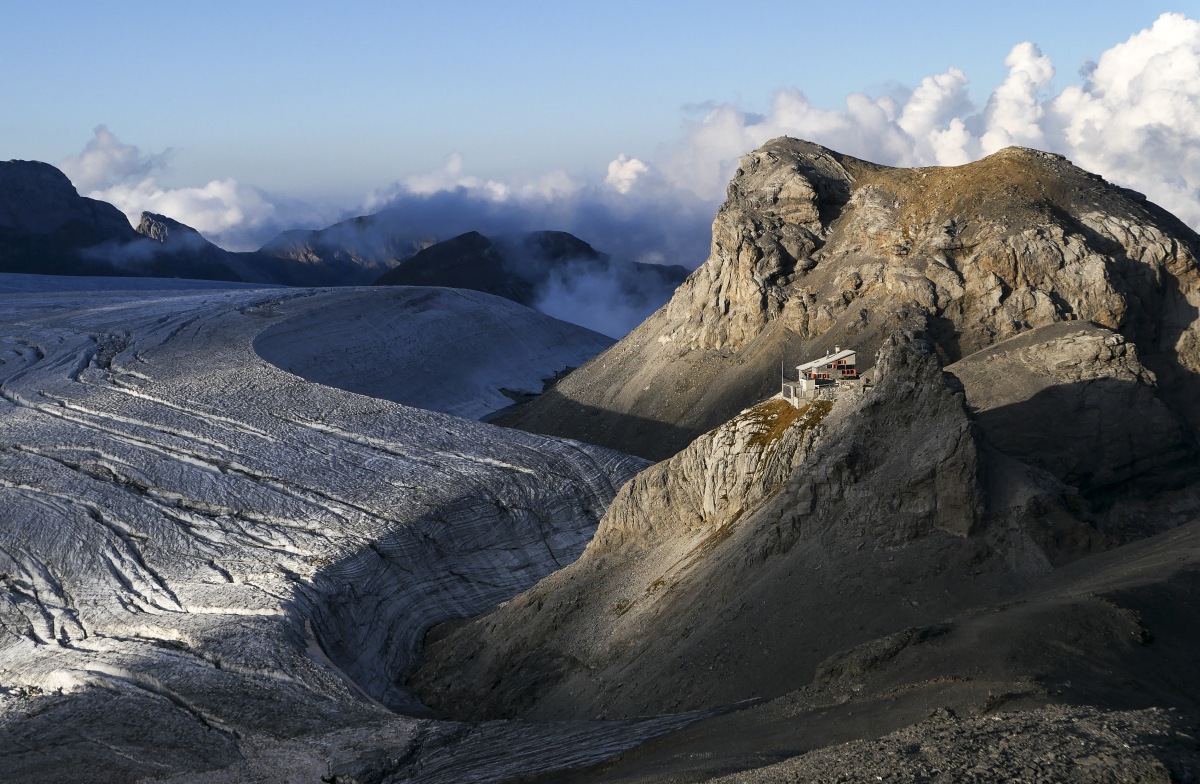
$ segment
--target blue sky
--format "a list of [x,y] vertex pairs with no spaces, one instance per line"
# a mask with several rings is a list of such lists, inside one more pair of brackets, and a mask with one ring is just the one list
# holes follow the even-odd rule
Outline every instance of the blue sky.
[[1015,44],[1032,41],[1054,65],[1054,77],[1037,88],[1047,99],[1080,82],[1079,66],[1152,25],[1167,10],[1200,20],[1200,2],[856,2],[606,2],[369,2],[345,4],[265,1],[246,3],[10,3],[0,33],[0,158],[29,158],[57,163],[80,153],[99,124],[145,159],[159,189],[199,187],[217,180],[262,189],[280,220],[288,199],[353,210],[371,202],[366,195],[442,167],[451,153],[461,154],[462,170],[482,182],[506,182],[557,171],[576,184],[603,180],[607,165],[620,153],[653,164],[674,154],[716,106],[737,109],[743,125],[772,112],[779,90],[799,91],[814,108],[842,110],[850,93],[895,98],[902,106],[923,78],[961,68],[965,93],[978,113],[1011,71],[1005,62]]

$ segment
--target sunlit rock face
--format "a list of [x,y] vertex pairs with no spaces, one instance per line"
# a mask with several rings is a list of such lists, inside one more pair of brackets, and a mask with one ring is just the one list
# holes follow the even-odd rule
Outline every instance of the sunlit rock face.
[[1197,235],[1174,217],[1130,191],[1118,188],[1054,155],[1012,147],[965,166],[897,169],[865,162],[805,141],[780,137],[743,158],[715,220],[710,256],[680,287],[667,306],[548,395],[503,421],[518,427],[579,438],[660,460],[777,388],[781,360],[792,366],[840,345],[870,357],[897,328],[922,328],[948,363],[1031,328],[1064,321],[1089,321],[1117,332],[1138,347],[1140,358],[1170,392],[1170,405],[1200,427],[1194,383],[1200,368],[1200,280]]
[[[262,360],[253,341],[270,327],[290,328],[354,310],[364,316],[356,347],[387,363],[404,323],[391,317],[416,302],[395,291],[218,290],[198,292],[29,292],[0,296],[0,606],[0,762],[9,781],[132,781],[144,776],[245,775],[273,768],[272,754],[289,759],[270,780],[314,780],[340,765],[402,780],[423,764],[431,782],[456,730],[401,716],[422,710],[402,684],[426,627],[440,620],[477,613],[578,557],[613,494],[644,463],[604,449],[519,433],[305,381]],[[463,742],[485,757],[489,743],[529,746],[506,761],[515,775],[621,748],[655,730],[637,723],[546,729],[556,739],[539,746],[539,731],[493,730]],[[476,294],[441,306],[455,310],[462,332],[446,335],[448,360],[491,297]],[[328,369],[352,378],[362,364],[331,355]],[[327,341],[308,348],[336,352],[345,334],[331,322]],[[451,375],[442,381],[446,400],[464,394]],[[303,736],[303,754],[278,751]],[[504,352],[506,336],[491,336],[493,350]],[[437,378],[421,378],[425,392],[439,387]],[[358,759],[370,747],[379,759]]]

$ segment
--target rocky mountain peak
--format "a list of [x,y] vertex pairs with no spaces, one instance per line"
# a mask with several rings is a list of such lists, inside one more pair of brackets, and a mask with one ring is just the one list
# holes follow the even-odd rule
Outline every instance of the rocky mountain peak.
[[[425,660],[409,682],[429,704],[458,718],[611,719],[737,704],[739,712],[605,769],[605,781],[689,768],[689,780],[716,779],[737,766],[697,770],[732,738],[755,738],[743,768],[759,767],[763,745],[804,760],[821,743],[842,743],[844,730],[806,747],[796,739],[843,711],[868,741],[836,762],[797,778],[780,765],[719,780],[815,780],[875,743],[880,718],[908,710],[913,733],[924,744],[930,704],[949,717],[988,717],[1050,702],[1129,705],[1129,700],[1167,700],[1196,684],[1180,685],[1173,657],[1194,660],[1194,535],[1199,499],[1200,237],[1142,197],[1076,168],[1061,157],[1015,147],[961,168],[894,169],[863,162],[799,140],[777,139],[743,159],[718,216],[709,258],[654,317],[507,422],[612,445],[662,459],[626,483],[609,508],[582,558],[484,615],[430,632]],[[817,399],[779,397],[781,375],[837,346],[857,351],[858,378],[823,387]],[[1151,697],[1158,662],[1171,661],[1164,698]]]
[[561,231],[545,230],[524,234],[516,239],[526,250],[546,259],[556,260],[561,259],[597,259],[604,256],[585,241],[567,232]]
[[140,234],[149,238],[165,244],[170,240],[175,240],[185,237],[202,237],[195,229],[169,217],[154,213],[144,211],[136,231]]
[[1160,378],[1161,393],[1186,410],[1194,427],[1200,427],[1200,413],[1189,391],[1200,376],[1200,238],[1176,218],[1138,195],[1076,167],[1063,157],[1015,146],[964,166],[902,169],[866,162],[799,139],[778,138],[742,158],[714,223],[710,256],[679,288],[670,303],[612,349],[559,385],[556,394],[507,419],[515,426],[595,441],[660,459],[777,388],[780,368],[842,345],[870,357],[898,327],[923,329],[947,363],[1036,327],[1067,321],[1088,321],[1116,331],[1136,346],[1143,363]]
[[[131,230],[128,222],[122,213],[110,204],[80,196],[68,177],[53,165],[37,161],[12,160],[0,163],[0,227],[17,232],[38,235],[47,235],[58,231],[71,230],[101,237],[105,235],[127,237]],[[75,224],[72,229],[65,229],[69,224]]]
[[[739,350],[756,337],[777,317],[805,338],[824,332],[878,283],[888,299],[914,303],[939,317],[969,296],[995,299],[995,306],[949,316],[958,326],[960,315],[969,318],[965,348],[939,339],[940,348],[951,358],[1039,323],[1083,317],[1116,329],[1126,322],[1130,292],[1108,269],[1125,257],[1196,283],[1196,234],[1167,213],[1052,154],[1014,146],[966,166],[899,169],[864,162],[806,142],[781,137],[743,158],[716,219],[710,258],[697,274],[691,297],[680,297],[672,305],[672,320],[699,322],[700,330],[689,330],[691,346]],[[1065,264],[1072,269],[1065,275],[1056,274]]]
[[32,196],[39,193],[42,198],[60,198],[64,195],[78,196],[78,193],[68,177],[60,170],[50,164],[38,161],[20,160],[14,159],[6,162],[0,162],[0,182],[4,183],[5,192],[12,193],[23,189]]
[[686,268],[616,260],[592,247],[589,243],[567,232],[549,230],[487,237],[474,230],[424,248],[377,279],[376,285],[433,285],[478,290],[504,297],[536,309],[549,307],[547,313],[573,322],[581,317],[563,302],[577,302],[581,308],[592,307],[607,313],[590,323],[575,321],[591,328],[602,329],[622,310],[635,310],[634,319],[639,319],[661,305],[687,275]]
[[738,169],[727,190],[727,209],[751,207],[765,215],[777,218],[783,223],[801,226],[820,235],[849,198],[852,177],[842,163],[845,156],[814,143],[780,138],[741,158]]

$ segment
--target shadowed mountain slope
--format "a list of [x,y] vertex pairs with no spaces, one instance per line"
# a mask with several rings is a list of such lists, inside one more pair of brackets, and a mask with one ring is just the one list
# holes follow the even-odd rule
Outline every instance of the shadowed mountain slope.
[[[477,232],[469,232],[423,249],[374,281],[376,285],[430,285],[472,289],[489,293],[528,305],[533,301],[533,282],[517,275],[506,266],[502,251],[489,239]],[[595,251],[587,245],[587,250],[596,255]]]
[[9,272],[85,275],[90,274],[113,274],[112,265],[86,251],[106,243],[128,243],[139,239],[124,215],[108,203],[79,196],[67,176],[51,165],[33,161],[0,161],[0,271]]
[[204,239],[196,230],[168,217],[144,212],[136,231],[117,208],[105,202],[80,196],[66,175],[47,163],[14,160],[0,163],[0,272],[135,277],[162,277],[296,285],[318,285],[338,282],[323,272],[260,253],[231,253]]
[[[797,409],[779,399],[757,404],[636,477],[619,492],[581,559],[476,619],[435,627],[427,637],[426,658],[410,682],[426,702],[456,717],[553,719],[640,716],[733,705],[736,711],[689,727],[571,781],[701,781],[738,770],[738,781],[821,781],[824,772],[799,758],[815,750],[861,781],[888,769],[905,781],[920,781],[936,757],[948,772],[994,780],[1011,764],[1042,772],[1046,780],[1090,781],[1136,768],[1164,784],[1196,768],[1198,749],[1174,742],[1176,732],[1193,739],[1200,710],[1200,683],[1189,664],[1200,644],[1194,591],[1200,587],[1200,497],[1175,495],[1154,529],[1110,525],[1118,514],[1096,515],[1075,486],[1000,451],[988,438],[992,423],[973,419],[961,381],[943,371],[930,338],[902,330],[888,339],[875,360],[875,384]],[[1033,365],[1019,382],[1063,389],[1064,400],[1139,401],[1136,357],[1117,352],[1056,387]],[[1035,355],[1058,359],[1077,341],[1084,356],[1113,336],[1098,329],[1067,336],[1055,324]],[[1075,720],[1105,731],[1075,730],[1065,735],[1084,754],[1057,760],[1036,728],[1043,721],[1068,727]],[[1006,739],[1005,753],[981,759],[970,750],[998,733]],[[1103,451],[1091,459],[1121,472],[1136,463]],[[1125,415],[1154,418],[1160,404],[1151,396]],[[938,752],[907,753],[898,737],[925,750],[938,737]],[[998,353],[1014,364],[1031,342]],[[1053,472],[1077,477],[1077,461],[1052,467]],[[1074,760],[1103,754],[1087,772]],[[1116,546],[1158,531],[1152,539]]]

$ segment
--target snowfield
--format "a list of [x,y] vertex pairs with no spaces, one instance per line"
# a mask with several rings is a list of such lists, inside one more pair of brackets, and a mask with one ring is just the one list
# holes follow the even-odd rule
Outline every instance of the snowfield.
[[323,299],[263,331],[253,343],[258,354],[272,363],[305,379],[356,392],[476,420],[513,403],[501,390],[530,394],[541,393],[546,379],[567,368],[576,367],[613,344],[612,338],[544,315],[506,299],[475,291],[427,287],[381,287],[370,294],[373,307],[363,309],[361,298],[343,296]]
[[[495,427],[336,388],[378,392],[409,401],[442,400],[446,409],[477,415],[486,390],[537,382],[565,358],[543,348],[560,339],[543,316],[486,295],[433,289],[257,289],[36,291],[0,292],[0,767],[6,781],[315,781],[332,774],[400,781],[483,781],[594,761],[686,721],[682,718],[603,723],[462,725],[428,719],[404,685],[426,628],[441,620],[478,613],[577,558],[615,492],[644,462],[600,448]],[[313,384],[262,359],[255,347],[274,362],[324,382]],[[573,344],[569,365],[592,349]]]

